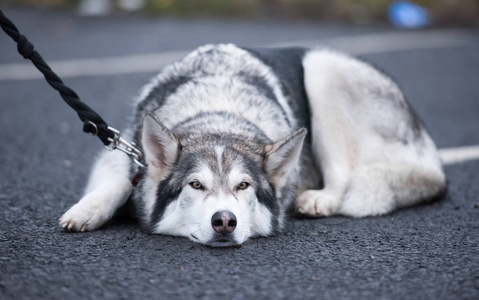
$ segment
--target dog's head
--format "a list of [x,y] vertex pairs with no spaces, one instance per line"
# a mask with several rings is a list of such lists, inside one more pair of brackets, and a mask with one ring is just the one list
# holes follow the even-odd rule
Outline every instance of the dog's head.
[[152,233],[185,236],[196,242],[213,246],[225,246],[240,245],[250,237],[272,235],[281,225],[283,211],[280,200],[281,194],[290,183],[291,174],[295,172],[306,130],[302,129],[275,143],[250,145],[246,147],[239,147],[230,141],[223,142],[217,138],[210,141],[183,146],[180,142],[153,114],[145,116],[142,135],[142,144],[148,169],[146,176],[141,186],[144,206],[144,222]]

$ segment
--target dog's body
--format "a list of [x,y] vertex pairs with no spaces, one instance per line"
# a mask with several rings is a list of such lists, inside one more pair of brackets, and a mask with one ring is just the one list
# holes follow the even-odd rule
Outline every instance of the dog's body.
[[143,225],[149,232],[185,236],[196,242],[216,246],[239,245],[252,236],[268,236],[280,230],[283,224],[285,209],[295,200],[296,211],[307,216],[327,216],[339,214],[356,217],[380,215],[436,197],[445,191],[446,181],[435,145],[405,100],[397,85],[387,77],[363,62],[329,51],[294,48],[286,49],[246,49],[231,45],[207,45],[196,50],[179,62],[167,67],[145,87],[136,104],[135,120],[127,133],[142,149],[147,167],[138,186],[133,188],[130,179],[137,170],[125,154],[105,152],[96,163],[84,197],[59,220],[64,229],[79,231],[93,230],[104,224],[131,196]]

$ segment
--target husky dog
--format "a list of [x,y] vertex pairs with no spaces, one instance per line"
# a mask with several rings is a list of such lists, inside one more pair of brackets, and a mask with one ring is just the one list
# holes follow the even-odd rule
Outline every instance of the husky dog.
[[[150,233],[184,236],[196,242],[213,246],[240,245],[252,236],[270,236],[281,230],[284,224],[285,211],[293,201],[297,213],[313,217],[340,215],[355,217],[375,216],[438,197],[446,191],[446,180],[435,145],[396,84],[389,78],[369,65],[346,55],[327,50],[311,50],[299,48],[275,49],[248,49],[229,44],[202,46],[180,61],[164,68],[142,91],[137,101],[132,125],[127,134],[143,151],[146,168],[138,170],[124,154],[105,151],[96,162],[83,198],[60,218],[60,226],[69,231],[88,231],[97,229],[110,219],[118,209],[131,199],[143,227]],[[134,188],[131,179],[139,171],[142,177]]]

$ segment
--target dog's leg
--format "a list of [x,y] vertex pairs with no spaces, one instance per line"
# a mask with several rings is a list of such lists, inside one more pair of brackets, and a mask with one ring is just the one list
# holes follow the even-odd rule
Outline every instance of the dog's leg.
[[324,188],[321,190],[306,190],[299,195],[296,200],[296,207],[299,213],[314,216],[327,216],[335,214],[339,208],[340,202],[348,183],[355,160],[355,155],[354,151],[356,142],[350,134],[350,130],[347,123],[338,120],[339,115],[334,119],[317,115],[312,113],[312,123],[314,124],[312,130],[312,148],[315,161],[319,163],[323,178]]
[[118,151],[109,152],[105,150],[96,163],[90,176],[84,197],[76,204],[72,207],[60,218],[59,223],[62,228],[69,231],[91,231],[96,229],[112,218],[116,210],[124,204],[132,192],[132,184],[128,178],[130,165],[129,158],[124,154]]
[[418,164],[400,163],[375,163],[359,167],[355,170],[341,204],[338,210],[339,214],[355,217],[374,216],[388,213],[397,208],[413,205],[425,200],[433,199],[434,197],[445,193],[445,178],[443,173],[439,169],[425,167]]
[[351,116],[354,112],[349,109],[345,111],[344,108],[349,100],[338,88],[331,84],[335,80],[334,75],[328,72],[321,57],[307,57],[303,63],[305,72],[305,85],[309,100],[311,116],[312,151],[315,160],[319,165],[323,178],[324,189],[320,190],[309,189],[303,192],[296,198],[296,208],[299,213],[311,216],[329,216],[337,213],[343,195],[347,187],[356,159],[357,142],[351,122]]
[[433,197],[445,189],[445,178],[434,144],[406,103],[402,94],[394,82],[370,66],[354,59],[328,51],[314,51],[307,54],[303,62],[305,74],[305,86],[309,99],[312,122],[312,142],[313,154],[321,169],[324,179],[324,190],[308,190],[299,195],[296,201],[297,210],[301,213],[313,216],[326,216],[338,213],[357,217],[387,213],[397,207],[411,205]]

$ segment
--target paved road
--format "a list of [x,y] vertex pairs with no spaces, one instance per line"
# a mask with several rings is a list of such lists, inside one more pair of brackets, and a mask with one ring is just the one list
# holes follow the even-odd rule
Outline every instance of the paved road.
[[[57,218],[80,197],[94,155],[102,147],[98,141],[82,133],[80,123],[55,92],[42,80],[13,78],[3,72],[0,90],[0,299],[221,299],[452,299],[474,299],[479,297],[479,160],[446,166],[450,190],[445,199],[432,204],[403,210],[379,218],[352,219],[340,217],[312,220],[291,219],[285,232],[277,237],[254,239],[237,249],[214,249],[195,244],[183,238],[146,235],[133,220],[123,219],[115,220],[99,231],[82,234],[64,233],[57,226]],[[479,43],[477,31],[415,32],[399,36],[388,28],[351,28],[304,23],[246,22],[164,19],[119,16],[96,19],[79,19],[69,12],[15,9],[7,8],[4,12],[9,15],[49,61],[68,61],[83,58],[106,58],[137,54],[139,59],[150,53],[181,52],[209,42],[235,42],[245,45],[299,43],[341,45],[387,72],[397,79],[440,147],[452,147],[479,144]],[[120,128],[129,114],[129,100],[154,72],[148,69],[111,75],[70,74],[66,82],[114,126]],[[0,33],[0,72],[7,65],[16,69],[21,61],[9,39]],[[442,37],[441,43],[433,40],[431,36]]]

